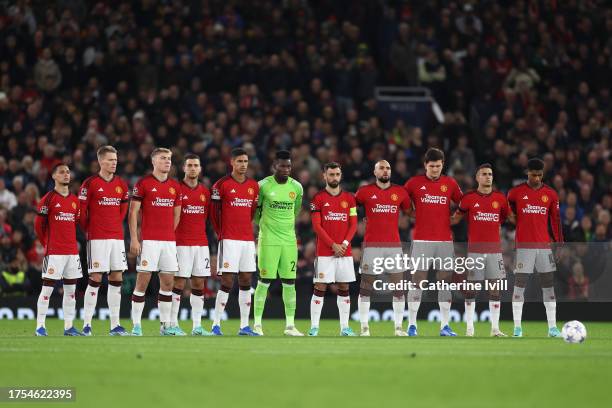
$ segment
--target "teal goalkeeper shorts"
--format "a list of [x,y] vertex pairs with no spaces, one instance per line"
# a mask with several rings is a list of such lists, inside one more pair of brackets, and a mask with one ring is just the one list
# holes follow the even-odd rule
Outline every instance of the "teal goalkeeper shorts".
[[296,272],[298,256],[298,251],[296,243],[291,245],[270,245],[266,246],[262,245],[258,245],[258,265],[260,278],[265,279],[275,279],[279,277],[282,279],[296,279]]

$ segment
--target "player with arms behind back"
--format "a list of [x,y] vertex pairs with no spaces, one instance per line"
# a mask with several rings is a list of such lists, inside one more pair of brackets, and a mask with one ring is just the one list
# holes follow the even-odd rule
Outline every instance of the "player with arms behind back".
[[178,324],[178,317],[182,293],[188,278],[190,279],[191,291],[190,299],[192,320],[192,335],[201,336],[211,335],[201,327],[201,320],[204,304],[204,297],[203,292],[206,282],[206,277],[210,277],[210,258],[208,240],[206,233],[206,221],[208,217],[210,206],[210,191],[198,181],[201,171],[200,159],[196,154],[189,153],[185,155],[183,167],[184,177],[180,185],[181,207],[181,215],[179,223],[175,231],[179,269],[174,278],[171,318],[171,331],[176,335],[181,336],[186,335]]
[[274,174],[265,178],[259,182],[260,190],[255,220],[259,225],[258,255],[259,279],[255,294],[254,316],[255,320],[254,331],[262,335],[262,318],[269,286],[279,276],[282,284],[282,296],[285,308],[286,324],[285,335],[292,336],[304,336],[295,326],[294,321],[296,305],[296,293],[295,284],[298,254],[295,221],[301,209],[303,190],[301,184],[290,176],[292,166],[290,153],[286,151],[277,151],[274,163]]
[[[160,335],[176,335],[171,321],[172,295],[174,276],[178,271],[175,229],[179,223],[181,210],[180,184],[169,177],[172,153],[168,148],[155,148],[151,154],[153,169],[152,173],[140,179],[134,187],[129,213],[129,224],[131,240],[130,245],[130,252],[137,257],[137,277],[132,299],[132,316],[133,324],[132,335],[142,336],[141,318],[144,307],[145,293],[153,272],[158,272],[160,287],[158,298],[158,303],[160,314]],[[138,220],[140,211],[142,212],[141,235],[138,234]]]
[[37,328],[35,332],[35,336],[47,336],[45,322],[51,296],[55,283],[59,280],[63,280],[64,336],[79,336],[83,334],[73,327],[73,323],[76,313],[76,301],[75,296],[76,284],[82,273],[76,236],[76,226],[79,221],[79,206],[77,197],[70,193],[69,186],[71,179],[70,168],[64,164],[59,164],[51,171],[51,176],[55,183],[54,189],[41,198],[38,208],[38,215],[35,221],[35,230],[40,241],[45,248],[45,256],[42,269],[42,287],[37,304]]
[[[476,267],[468,272],[468,281],[481,282],[485,280],[498,282],[505,277],[505,269],[503,261],[500,233],[501,226],[505,221],[509,213],[509,208],[505,195],[497,191],[493,191],[493,172],[492,167],[488,162],[479,166],[476,173],[477,190],[466,193],[461,200],[459,207],[451,219],[452,224],[459,222],[465,215],[468,229],[468,258],[479,261]],[[489,307],[491,315],[491,337],[507,337],[499,328],[500,308],[500,292],[492,286],[489,292]],[[466,291],[465,296],[465,305],[467,329],[466,336],[470,337],[474,336],[475,291]]]
[[84,300],[84,323],[83,334],[87,336],[92,335],[92,329],[91,324],[98,297],[98,291],[102,281],[102,274],[108,273],[107,301],[110,312],[110,335],[119,336],[130,335],[120,324],[119,318],[121,299],[122,274],[127,268],[123,228],[123,221],[127,213],[129,193],[127,183],[115,174],[117,166],[117,150],[111,146],[101,146],[96,153],[100,167],[99,173],[88,178],[82,183],[79,193],[81,209],[80,226],[87,236],[88,267],[89,279]]
[[[361,278],[358,305],[361,327],[360,336],[370,336],[369,325],[369,318],[370,300],[374,282],[382,273],[387,274],[390,283],[399,283],[404,276],[405,271],[394,266],[390,269],[384,268],[382,272],[376,270],[377,260],[394,259],[398,256],[403,257],[403,252],[399,234],[399,217],[400,209],[407,211],[410,207],[410,200],[405,190],[400,186],[391,183],[391,167],[388,161],[382,160],[375,164],[374,170],[375,182],[359,188],[355,196],[357,204],[364,207],[366,226],[360,270]],[[394,318],[394,328],[396,336],[406,336],[402,327],[406,301],[404,291],[398,290],[393,293],[392,303]]]
[[249,326],[249,319],[251,304],[251,289],[252,277],[256,270],[256,253],[253,230],[253,220],[257,204],[259,189],[259,184],[254,180],[247,177],[247,173],[249,158],[246,151],[241,148],[234,148],[231,153],[231,162],[232,170],[231,174],[220,179],[212,187],[212,205],[211,220],[219,241],[219,248],[217,258],[217,273],[221,275],[221,287],[217,293],[212,331],[216,335],[222,335],[220,323],[230,292],[234,284],[234,278],[237,273],[239,287],[238,300],[240,312],[240,324],[239,335],[252,336],[258,336]]
[[[428,261],[419,263],[413,274],[412,282],[418,287],[422,281],[426,280],[428,272],[431,266],[429,260],[442,261],[442,266],[449,263],[444,260],[454,259],[454,250],[452,232],[450,227],[451,201],[458,205],[463,195],[457,183],[453,178],[442,174],[444,163],[444,154],[439,148],[429,148],[425,154],[424,161],[425,175],[418,175],[409,179],[404,186],[410,197],[414,206],[415,214],[415,224],[411,254],[412,259],[420,258]],[[440,309],[440,336],[456,336],[449,325],[452,294],[450,290],[438,290],[438,301]],[[417,336],[417,317],[422,295],[422,289],[414,289],[408,295],[409,323],[408,336]],[[441,282],[450,282],[453,270],[437,270],[436,279]]]
[[544,171],[544,162],[537,158],[533,158],[528,161],[527,168],[527,182],[512,188],[508,193],[509,205],[516,217],[516,263],[513,301],[514,337],[522,337],[522,329],[521,324],[524,299],[524,293],[529,274],[537,270],[541,284],[545,309],[549,328],[548,337],[561,337],[561,333],[556,326],[556,300],[554,290],[554,273],[556,266],[553,254],[550,246],[551,240],[549,233],[549,220],[555,242],[562,243],[563,239],[559,206],[559,199],[556,191],[542,182]]
[[350,243],[357,229],[357,218],[356,203],[352,194],[341,190],[340,183],[342,174],[339,163],[332,162],[325,165],[323,171],[323,177],[326,183],[326,187],[314,196],[310,205],[312,223],[313,229],[317,237],[317,257],[315,261],[314,284],[314,291],[311,301],[311,328],[308,334],[312,336],[317,336],[319,331],[319,322],[328,283],[337,283],[338,288],[337,303],[340,319],[340,335],[345,336],[355,336],[349,325],[350,306],[349,283],[355,281],[355,273]]

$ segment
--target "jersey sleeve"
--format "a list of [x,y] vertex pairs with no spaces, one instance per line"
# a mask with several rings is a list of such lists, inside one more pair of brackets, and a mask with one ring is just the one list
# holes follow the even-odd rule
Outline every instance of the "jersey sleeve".
[[553,235],[555,242],[560,243],[564,242],[561,219],[560,214],[559,203],[559,199],[557,193],[551,189],[552,195],[551,193],[552,198],[549,209],[551,223]]
[[145,193],[145,187],[143,179],[140,179],[136,184],[133,189],[132,194],[132,199],[138,201],[142,201],[144,197]]
[[320,209],[320,204],[318,201],[319,194],[318,196],[318,194],[314,196],[309,206],[311,213],[320,212],[321,208]]
[[35,230],[38,237],[43,246],[46,246],[46,237],[48,222],[47,224],[48,213],[49,215],[50,195],[46,194],[41,200],[38,206],[37,211],[37,216],[35,220]]
[[299,215],[301,210],[303,197],[303,189],[302,185],[298,182],[294,180],[294,183],[296,187],[296,197],[294,207],[294,216],[297,218]]
[[465,194],[461,199],[458,206],[458,211],[461,213],[466,213],[468,210],[469,204],[468,202],[469,198],[469,194]]
[[453,187],[453,191],[451,197],[454,203],[459,204],[463,196],[463,193],[459,185],[453,177],[452,179]]
[[352,195],[354,194],[349,194],[349,210],[350,208],[349,216],[352,217],[357,217],[357,205],[355,196]]
[[504,195],[503,194],[499,194],[501,202],[500,217],[500,223],[504,223],[506,220],[510,212],[508,201]]
[[510,189],[507,195],[507,199],[508,205],[512,212],[516,213],[516,188],[511,188],[513,189]]
[[405,211],[408,211],[411,207],[411,199],[407,191],[404,190],[402,196],[403,198],[401,203],[400,204],[401,208]]
[[[127,214],[128,210],[129,194],[129,188],[126,182],[122,180],[121,186],[122,184],[123,193],[120,206],[120,216],[122,221],[122,223],[125,218]],[[84,216],[83,212],[81,215]]]
[[410,199],[412,199],[413,189],[413,178],[410,179],[405,182],[404,187]]
[[265,195],[265,186],[268,180],[264,179],[258,182],[259,188],[259,192],[257,200],[257,204],[255,214],[254,220],[256,224],[260,224],[259,223],[261,219],[263,208],[263,203]]
[[222,203],[221,199],[222,197],[221,190],[221,184],[218,180],[212,187],[210,197],[211,204],[210,207],[210,220],[214,230],[220,240],[221,228],[220,229],[221,222]]
[[86,233],[87,229],[89,198],[90,197],[88,189],[90,179],[86,179],[82,184],[79,190],[78,202],[80,209],[80,215],[81,215],[79,224],[81,228]]
[[356,193],[355,196],[355,200],[356,204],[360,205],[364,205],[363,198],[363,188],[359,188]]

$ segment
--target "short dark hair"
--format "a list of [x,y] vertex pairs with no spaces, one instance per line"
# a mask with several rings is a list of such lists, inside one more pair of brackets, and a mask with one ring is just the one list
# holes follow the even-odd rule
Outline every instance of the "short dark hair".
[[63,163],[59,163],[54,166],[53,167],[51,171],[51,175],[53,175],[57,172],[59,168],[64,166],[69,168],[70,167],[66,164],[62,162]]
[[102,158],[103,157],[108,153],[113,153],[117,154],[117,150],[112,146],[108,145],[100,147],[97,151],[97,155],[98,159]]
[[476,170],[476,174],[482,169],[489,169],[493,170],[492,165],[489,163],[482,163]]
[[196,159],[201,161],[200,157],[197,155],[193,153],[186,153],[184,157],[183,163],[186,163],[186,161],[192,159]]
[[244,155],[248,155],[245,149],[240,147],[235,147],[237,148],[232,149],[231,153],[231,157],[234,158]]
[[341,167],[339,163],[335,162],[328,162],[323,166],[323,170],[324,172],[328,170],[329,169],[335,169],[337,168],[341,170]]
[[443,161],[445,160],[445,156],[443,151],[437,148],[429,148],[426,152],[424,158],[424,163],[426,163],[434,161],[439,161],[439,160]]
[[279,150],[281,151],[277,151],[275,155],[276,160],[290,160],[291,158],[291,154],[289,151],[285,150]]
[[527,170],[532,170],[537,171],[544,170],[545,165],[543,160],[539,158],[533,158],[529,160],[527,164]]

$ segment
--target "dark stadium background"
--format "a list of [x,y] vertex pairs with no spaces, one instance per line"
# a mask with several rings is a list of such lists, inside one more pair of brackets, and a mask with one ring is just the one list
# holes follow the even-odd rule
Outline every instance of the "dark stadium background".
[[[394,182],[401,183],[422,170],[421,156],[428,147],[440,147],[447,153],[446,172],[456,178],[464,190],[474,187],[473,171],[480,162],[492,162],[497,188],[504,192],[521,180],[528,157],[541,156],[547,164],[546,181],[559,192],[564,233],[567,241],[604,243],[612,241],[611,71],[612,11],[601,1],[300,1],[0,1],[0,306],[35,305],[26,295],[38,294],[43,251],[33,231],[36,202],[52,187],[48,171],[60,161],[69,164],[74,173],[73,193],[84,178],[96,171],[95,148],[110,143],[119,150],[119,174],[131,184],[150,170],[149,154],[155,145],[173,149],[176,177],[183,154],[192,151],[204,162],[204,183],[209,186],[228,171],[230,149],[243,145],[250,154],[251,176],[259,180],[269,174],[274,151],[285,147],[293,152],[294,177],[305,186],[304,208],[320,187],[320,166],[331,159],[342,163],[345,189],[354,192],[359,185],[372,180],[373,163],[382,158],[392,162]],[[297,224],[299,239],[298,292],[304,300],[310,296],[315,245],[308,212],[304,210]],[[591,270],[578,259],[568,259],[564,265],[567,281],[557,287],[563,296],[579,300],[589,299]],[[131,258],[123,294],[127,298],[134,280],[134,262]],[[400,221],[402,240],[410,241],[410,221],[403,215]],[[391,87],[400,99],[388,99],[376,87]],[[434,114],[430,94],[442,110],[444,123]],[[456,241],[465,240],[465,228],[455,228]],[[361,224],[353,244],[359,246],[364,229]],[[512,229],[504,229],[505,239],[512,240]]]

